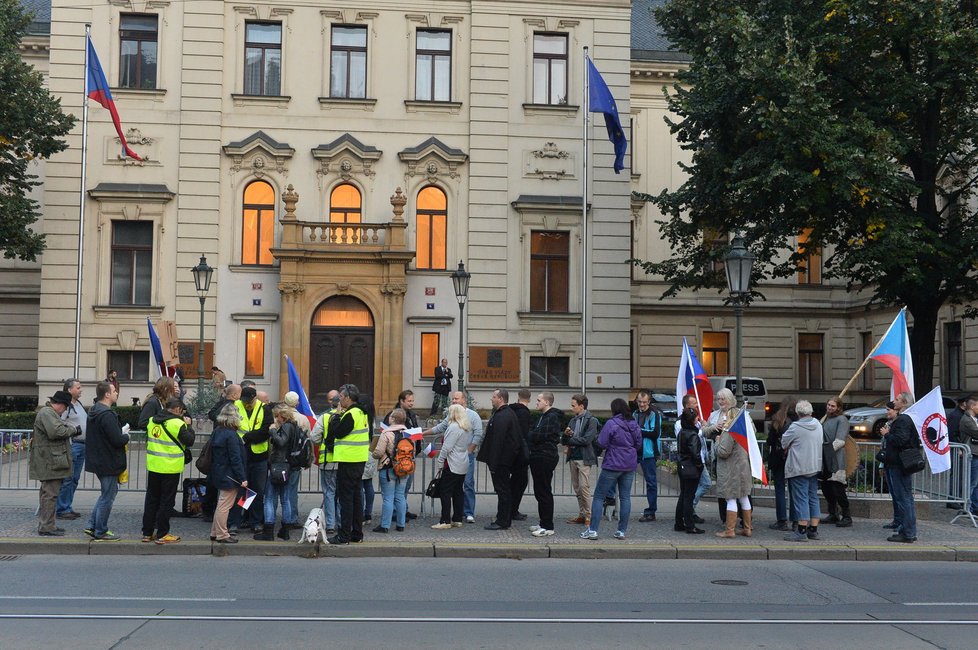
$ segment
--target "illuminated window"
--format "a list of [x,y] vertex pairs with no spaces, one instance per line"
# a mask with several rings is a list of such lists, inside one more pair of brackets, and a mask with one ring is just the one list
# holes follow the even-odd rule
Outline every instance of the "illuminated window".
[[274,240],[274,191],[271,185],[263,181],[256,181],[251,183],[245,188],[243,204],[242,241],[242,257],[241,264],[246,265],[270,265],[274,262],[270,251]]
[[446,269],[447,227],[447,204],[446,195],[438,188],[430,186],[421,190],[418,195],[417,212],[417,244],[416,263],[418,269]]
[[568,312],[569,276],[569,246],[570,238],[568,232],[532,231],[531,236],[530,287],[530,310],[537,312]]
[[415,99],[421,101],[451,101],[451,43],[452,31],[419,29],[416,36],[416,94]]
[[[333,189],[330,196],[330,215],[329,222],[334,223],[361,223],[362,217],[362,205],[360,192],[353,186],[349,184],[342,184]],[[354,241],[355,229],[350,228],[346,229],[335,229],[332,233],[331,242],[349,243]]]
[[704,369],[708,375],[724,375],[729,374],[729,332],[703,332],[702,347],[702,360]]
[[824,388],[823,369],[823,334],[814,334],[798,333],[798,377],[799,389],[812,389],[819,390]]
[[372,327],[374,323],[370,310],[366,305],[357,299],[350,296],[336,296],[328,299],[320,305],[313,317],[312,326],[317,327]]
[[420,376],[423,378],[434,378],[435,374],[434,371],[436,366],[440,365],[440,334],[436,332],[421,332],[421,371]]
[[533,39],[533,104],[567,105],[568,101],[567,83],[568,75],[568,38],[566,34],[535,33]]
[[808,248],[808,243],[813,229],[807,228],[802,231],[797,240],[798,246],[798,253],[806,257],[799,261],[797,275],[799,284],[810,284],[817,285],[821,284],[822,262],[822,251],[821,247]]
[[264,376],[265,346],[265,330],[246,330],[245,355],[245,375],[259,377]]

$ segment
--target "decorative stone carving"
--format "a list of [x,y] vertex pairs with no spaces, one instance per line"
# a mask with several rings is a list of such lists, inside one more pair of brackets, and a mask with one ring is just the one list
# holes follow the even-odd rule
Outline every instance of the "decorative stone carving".
[[544,357],[556,357],[560,347],[560,344],[558,340],[553,338],[546,338],[541,341],[541,347]]
[[408,199],[404,195],[401,188],[397,187],[394,194],[390,198],[390,202],[393,207],[393,222],[403,222],[404,205],[405,206]]
[[350,283],[336,283],[336,286],[338,293],[344,294],[349,292],[351,285]]
[[818,332],[819,330],[820,321],[815,319],[805,319],[805,328],[806,332]]
[[524,174],[528,177],[534,177],[549,180],[555,180],[574,177],[575,156],[571,152],[561,149],[555,142],[547,141],[541,149],[526,151],[525,156]]
[[284,192],[282,193],[281,198],[285,206],[285,215],[281,216],[281,221],[296,221],[296,205],[300,196],[294,189],[293,185],[289,184]]
[[295,151],[289,145],[277,142],[262,131],[257,131],[244,140],[228,143],[222,147],[224,153],[230,157],[232,163],[230,169],[232,175],[246,169],[249,174],[261,179],[268,173],[276,173],[286,177],[288,173],[287,163],[292,157]]
[[320,145],[312,150],[313,158],[319,161],[319,168],[316,172],[320,187],[324,176],[337,175],[344,180],[348,181],[355,176],[373,177],[377,174],[373,169],[373,165],[382,155],[382,151],[374,147],[364,144],[347,132],[328,144]]
[[284,300],[289,302],[294,301],[305,291],[305,285],[300,283],[279,283],[278,288]]
[[122,330],[117,333],[117,339],[121,350],[130,351],[134,350],[139,337],[138,332],[131,330]]
[[401,297],[406,294],[407,285],[403,283],[385,283],[380,286],[380,290],[382,294],[389,297]]
[[425,176],[428,182],[432,182],[441,177],[446,177],[456,180],[460,178],[457,167],[467,161],[468,156],[461,150],[447,146],[435,137],[431,137],[417,146],[405,149],[398,153],[398,158],[408,166],[404,176],[406,181],[415,176]]
[[722,331],[724,327],[724,319],[721,317],[711,317],[710,322],[712,331]]

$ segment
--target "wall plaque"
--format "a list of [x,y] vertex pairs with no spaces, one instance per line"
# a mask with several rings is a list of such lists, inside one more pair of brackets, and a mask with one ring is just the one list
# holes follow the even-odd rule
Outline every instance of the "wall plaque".
[[467,379],[471,383],[520,383],[520,348],[513,346],[469,346],[469,362],[470,366]]

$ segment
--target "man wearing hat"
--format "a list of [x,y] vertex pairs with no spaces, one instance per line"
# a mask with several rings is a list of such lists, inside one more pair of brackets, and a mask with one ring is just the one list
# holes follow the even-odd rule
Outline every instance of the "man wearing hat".
[[42,536],[64,536],[64,529],[56,527],[56,503],[62,480],[72,475],[72,456],[69,442],[72,437],[81,434],[80,429],[63,421],[61,417],[72,403],[72,396],[62,389],[49,398],[49,403],[40,409],[35,419],[29,457],[29,478],[40,482],[38,518],[38,533]]

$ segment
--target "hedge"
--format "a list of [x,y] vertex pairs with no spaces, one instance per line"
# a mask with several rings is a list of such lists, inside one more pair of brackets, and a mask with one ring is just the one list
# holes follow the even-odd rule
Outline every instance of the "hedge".
[[[36,417],[36,412],[32,411],[18,412],[0,413],[0,429],[25,429],[29,430],[33,429],[34,421]],[[117,406],[115,409],[119,416],[123,424],[129,424],[134,431],[137,427],[141,406]]]

